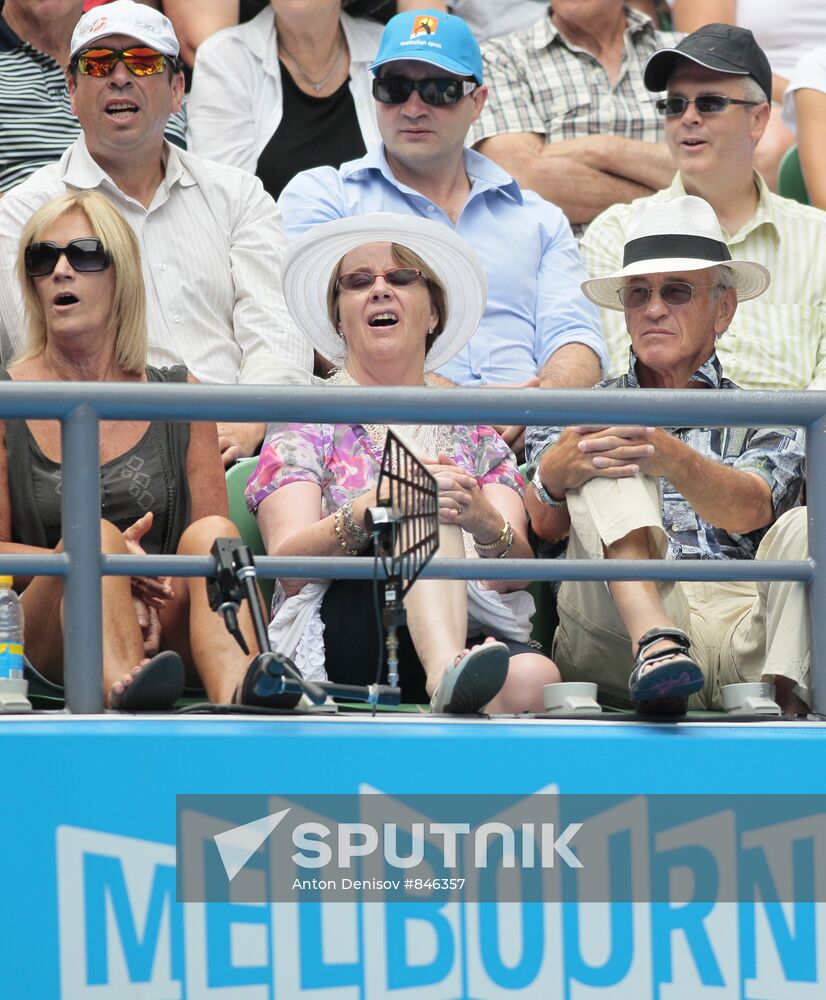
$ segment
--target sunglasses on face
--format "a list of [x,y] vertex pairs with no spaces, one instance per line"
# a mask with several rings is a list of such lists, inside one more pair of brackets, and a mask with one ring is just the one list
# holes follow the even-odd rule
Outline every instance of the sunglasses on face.
[[694,104],[697,111],[702,114],[715,114],[723,111],[730,105],[753,106],[761,102],[748,100],[736,99],[721,95],[704,95],[691,99],[676,96],[659,99],[655,102],[656,109],[660,115],[668,117],[682,116],[690,104]]
[[52,242],[39,242],[30,244],[25,251],[25,263],[26,273],[31,277],[44,276],[53,273],[61,255],[65,255],[71,267],[78,272],[99,272],[109,267],[111,263],[111,256],[98,238],[80,238],[69,242],[64,246],[59,246]]
[[423,275],[419,269],[407,267],[399,267],[383,272],[373,273],[360,271],[343,274],[338,279],[338,287],[349,291],[364,290],[371,288],[374,283],[376,277],[382,277],[387,284],[398,287],[413,285]]
[[374,78],[372,86],[373,97],[380,103],[395,105],[404,104],[415,90],[424,103],[431,106],[446,106],[455,104],[465,96],[473,92],[478,86],[475,82],[446,77],[414,80],[403,77],[389,77]]
[[685,306],[693,299],[695,290],[716,287],[712,285],[694,285],[688,282],[678,281],[671,281],[663,284],[657,289],[647,285],[637,285],[631,284],[623,286],[617,292],[621,304],[628,309],[638,309],[647,306],[651,298],[652,293],[656,290],[661,300],[669,306]]
[[99,78],[106,77],[114,71],[118,61],[122,61],[133,76],[142,77],[163,73],[167,64],[167,57],[151,48],[135,47],[127,50],[101,49],[87,50],[76,57],[75,64],[80,74]]

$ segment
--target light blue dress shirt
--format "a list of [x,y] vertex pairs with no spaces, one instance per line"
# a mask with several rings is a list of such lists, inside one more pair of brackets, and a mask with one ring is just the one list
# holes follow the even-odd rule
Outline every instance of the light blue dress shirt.
[[[489,286],[487,307],[476,333],[458,355],[438,371],[459,385],[514,384],[538,375],[547,360],[562,346],[580,342],[595,351],[605,371],[607,356],[597,308],[581,293],[580,284],[588,277],[569,224],[561,210],[531,191],[521,191],[515,180],[484,156],[466,148],[464,155],[471,191],[454,228],[478,252]],[[278,201],[289,238],[294,238],[313,225],[339,218],[374,212],[413,214],[453,226],[446,213],[422,194],[397,181],[386,162],[383,146],[375,147],[362,158],[336,167],[322,166],[297,174],[284,189]]]

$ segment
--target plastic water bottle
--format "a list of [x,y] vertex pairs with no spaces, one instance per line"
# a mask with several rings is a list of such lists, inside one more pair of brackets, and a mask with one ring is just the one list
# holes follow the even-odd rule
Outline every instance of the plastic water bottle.
[[23,610],[16,593],[13,589],[13,578],[9,576],[0,576],[0,711],[5,712],[31,711],[31,706],[27,696],[27,682],[24,678],[23,644],[24,640],[24,619]]

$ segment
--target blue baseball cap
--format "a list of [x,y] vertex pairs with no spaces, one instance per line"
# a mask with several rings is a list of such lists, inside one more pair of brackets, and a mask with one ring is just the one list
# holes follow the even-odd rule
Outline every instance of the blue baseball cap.
[[459,76],[473,77],[481,86],[483,82],[483,66],[479,45],[467,24],[459,17],[434,10],[423,10],[397,14],[388,21],[382,36],[377,57],[370,67],[375,74],[379,67],[390,62],[405,60],[419,61],[437,66]]

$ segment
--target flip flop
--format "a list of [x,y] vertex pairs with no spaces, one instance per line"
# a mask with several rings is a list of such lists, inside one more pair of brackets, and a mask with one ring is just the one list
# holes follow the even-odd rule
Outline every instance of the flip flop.
[[185,670],[179,655],[172,651],[163,651],[151,658],[134,677],[116,703],[112,705],[115,710],[125,712],[151,712],[170,710],[183,692],[185,681]]
[[431,700],[430,709],[433,714],[477,714],[500,691],[506,680],[510,656],[507,644],[500,642],[482,643],[471,650],[446,671]]

